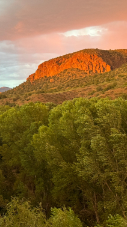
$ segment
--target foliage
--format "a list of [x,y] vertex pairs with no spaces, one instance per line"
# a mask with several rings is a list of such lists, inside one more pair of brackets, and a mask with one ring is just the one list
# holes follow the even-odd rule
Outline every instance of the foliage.
[[[106,226],[107,227],[127,227],[127,220],[122,217],[121,216],[117,214],[117,215],[114,216],[110,215],[109,215],[108,219],[105,224]],[[103,227],[99,225],[98,225],[95,227]]]
[[51,217],[47,221],[44,212],[41,207],[41,205],[38,207],[33,208],[28,201],[20,201],[16,198],[13,198],[11,202],[7,205],[7,210],[6,215],[0,218],[0,226],[3,227],[22,227],[20,226],[27,227],[74,227],[82,227],[81,221],[80,221],[71,209],[67,210],[65,207],[62,211],[62,209],[52,208],[51,213]]
[[49,220],[49,224],[50,222],[51,226],[56,227],[82,227],[82,224],[79,218],[77,218],[77,215],[76,217],[74,213],[71,209],[67,210],[66,208],[60,209],[55,208],[51,209],[51,214],[52,214]]
[[[115,225],[115,219],[118,223],[119,216],[115,216],[116,214],[120,215],[120,223],[126,219],[127,205],[127,171],[127,101],[121,98],[114,100],[93,98],[89,99],[79,98],[71,101],[67,101],[60,105],[55,106],[51,103],[44,104],[40,103],[31,103],[11,108],[7,106],[0,108],[0,203],[0,211],[2,215],[6,212],[6,205],[10,201],[12,196],[20,199],[24,198],[31,203],[32,209],[36,207],[41,201],[49,225],[57,227],[56,220],[60,221],[62,218],[64,226],[78,226],[80,221],[76,217],[76,213],[85,226],[93,226],[102,224],[107,227]],[[109,214],[111,215],[108,220]]]
[[24,201],[17,201],[19,200],[15,198],[8,204],[7,209],[7,214],[0,218],[0,226],[3,227],[22,227],[20,226],[27,227],[42,227],[46,226],[45,223],[46,223],[46,219],[44,214],[42,211],[41,207],[36,208],[32,208],[29,203],[30,202]]

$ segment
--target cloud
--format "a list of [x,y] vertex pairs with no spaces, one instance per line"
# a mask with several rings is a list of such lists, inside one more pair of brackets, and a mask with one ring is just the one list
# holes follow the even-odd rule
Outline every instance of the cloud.
[[127,4],[127,0],[109,0],[105,1],[99,0],[47,0],[44,1],[40,0],[4,0],[0,0],[0,86],[8,86],[13,87],[26,80],[27,77],[36,70],[38,65],[42,62],[61,55],[87,48],[114,49],[123,48],[127,48]]
[[29,37],[21,39],[16,42],[18,47],[23,50],[23,53],[30,53],[32,57],[33,55],[38,53],[41,57],[42,55],[42,60],[47,60],[56,56],[57,56],[87,48],[113,49],[123,48],[127,48],[127,41],[126,43],[127,35],[127,22],[121,21],[116,21],[118,22],[114,22],[102,25],[103,26],[98,26],[85,28],[81,30],[81,29],[63,33],[55,33],[44,35],[37,36],[29,38]]
[[107,29],[105,28],[100,27],[102,26],[95,26],[93,27],[87,27],[83,29],[74,30],[68,31],[64,33],[62,33],[63,35],[67,37],[72,36],[83,36],[87,35],[92,36],[102,36],[104,32],[105,34],[107,31]]
[[[21,0],[23,1],[17,0],[10,0],[10,3],[8,7],[6,5],[4,12],[0,16],[0,29],[1,33],[0,38],[2,40],[11,40],[18,39],[23,37],[46,34],[52,33],[65,32],[67,31],[81,29],[86,27],[101,26],[101,25],[115,21],[127,21],[127,15],[126,11],[127,9],[127,0],[109,0],[105,1],[99,0],[63,0],[48,0],[44,1],[40,0]],[[3,5],[7,3],[7,0],[5,2]]]
[[[4,41],[0,42],[0,87],[6,86],[11,87],[11,88],[16,86],[23,82],[25,82],[27,77],[31,74],[35,72],[39,64],[51,58],[58,56],[56,53],[52,52],[46,53],[46,48],[41,48],[40,50],[39,45],[37,48],[37,44],[39,39],[37,36],[37,40],[35,37],[28,40],[26,40],[26,44],[24,40],[19,40],[18,42],[10,41]],[[34,47],[33,45],[33,40],[35,43]],[[27,42],[29,42],[29,46],[27,46]],[[41,42],[42,38],[40,41]]]
[[[35,72],[39,64],[45,61],[58,56],[76,51],[87,48],[112,49],[118,49],[127,48],[127,44],[126,40],[127,36],[127,22],[113,22],[99,27],[94,27],[87,29],[83,29],[84,33],[85,34],[81,34],[81,31],[76,30],[76,35],[71,31],[69,36],[66,36],[66,33],[61,34],[59,33],[55,33],[43,35],[28,37],[23,38],[15,41],[1,41],[0,44],[0,86],[8,86],[13,87],[17,85],[26,80],[29,75]],[[92,35],[90,34],[92,30]]]

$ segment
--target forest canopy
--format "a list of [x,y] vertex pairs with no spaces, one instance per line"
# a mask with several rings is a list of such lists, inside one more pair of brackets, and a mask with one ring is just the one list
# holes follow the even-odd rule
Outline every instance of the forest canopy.
[[[1,216],[0,220],[1,226],[22,226],[16,224],[17,220],[22,221],[22,215],[29,214],[25,216],[24,226],[38,227],[45,226],[77,227],[84,226],[104,226],[108,227],[123,226],[127,226],[126,216],[127,210],[127,101],[121,98],[113,100],[93,98],[89,99],[80,98],[69,101],[65,101],[62,105],[55,106],[51,103],[44,104],[39,102],[26,104],[22,106],[10,107],[6,106],[0,107],[0,210]],[[36,223],[29,223],[34,219]],[[14,214],[15,208],[21,211],[16,211]],[[61,220],[66,220],[62,224]],[[23,212],[21,216],[19,212]]]

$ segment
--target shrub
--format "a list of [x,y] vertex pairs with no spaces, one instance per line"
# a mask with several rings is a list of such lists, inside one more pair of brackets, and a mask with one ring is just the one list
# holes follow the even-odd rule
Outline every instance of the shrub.
[[80,220],[74,213],[71,209],[67,210],[66,208],[60,209],[54,208],[53,207],[51,216],[47,222],[46,219],[44,212],[42,210],[41,206],[37,208],[33,208],[31,207],[29,202],[25,201],[20,201],[16,198],[13,198],[11,202],[9,203],[7,207],[7,211],[6,215],[0,218],[0,226],[3,227],[82,227],[82,224]]
[[52,215],[50,219],[49,218],[49,223],[50,223],[52,227],[82,227],[82,224],[79,218],[75,215],[73,211],[69,208],[69,210],[68,210],[65,208],[62,209],[64,210],[55,208],[53,209],[52,210]]
[[103,90],[104,89],[100,86],[99,85],[96,89],[98,92]]
[[105,89],[104,87],[104,91],[105,91],[115,88],[117,84],[117,82],[113,82],[115,83],[109,84]]
[[[124,218],[117,214],[117,215],[114,216],[110,215],[109,214],[108,220],[107,220],[105,225],[104,226],[106,227],[127,227],[127,220],[124,219]],[[98,225],[96,226],[94,227],[104,227],[102,226],[104,225]]]
[[124,99],[127,100],[127,93],[124,93],[120,96]]
[[0,94],[0,99],[3,99],[8,97],[4,94]]
[[8,204],[7,209],[7,214],[4,216],[0,218],[0,226],[3,227],[22,227],[20,226],[27,227],[37,227],[35,226],[41,227],[45,226],[45,222],[46,222],[45,216],[42,211],[41,208],[42,207],[36,208],[31,208],[30,203],[26,201],[27,202],[20,201],[16,198],[13,198],[11,202]]

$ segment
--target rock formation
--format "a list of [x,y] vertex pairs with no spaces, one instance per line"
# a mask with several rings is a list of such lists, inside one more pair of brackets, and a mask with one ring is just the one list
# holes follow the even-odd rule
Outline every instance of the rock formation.
[[86,72],[86,74],[101,73],[107,72],[117,67],[118,64],[118,67],[124,63],[127,62],[127,56],[125,57],[122,52],[112,51],[107,51],[95,49],[90,49],[92,50],[84,50],[70,54],[65,55],[45,62],[39,65],[37,71],[28,77],[27,80],[31,81],[31,82],[40,78],[47,77],[53,77],[53,76],[58,74],[66,69],[75,68],[77,68]]

